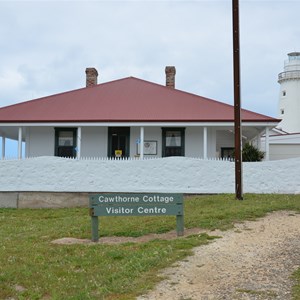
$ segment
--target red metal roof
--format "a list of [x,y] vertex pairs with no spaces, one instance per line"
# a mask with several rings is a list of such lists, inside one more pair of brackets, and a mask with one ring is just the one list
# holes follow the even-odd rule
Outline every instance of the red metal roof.
[[[215,122],[234,121],[234,110],[233,106],[220,102],[150,82],[132,77],[122,79],[113,81],[86,88],[71,91],[0,108],[0,122],[103,122]],[[242,120],[249,122],[279,122],[280,120],[246,110],[242,110]]]

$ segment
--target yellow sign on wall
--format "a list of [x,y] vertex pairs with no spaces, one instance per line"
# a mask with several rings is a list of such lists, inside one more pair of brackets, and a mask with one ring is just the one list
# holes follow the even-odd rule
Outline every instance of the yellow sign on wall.
[[115,150],[115,157],[122,157],[122,150]]

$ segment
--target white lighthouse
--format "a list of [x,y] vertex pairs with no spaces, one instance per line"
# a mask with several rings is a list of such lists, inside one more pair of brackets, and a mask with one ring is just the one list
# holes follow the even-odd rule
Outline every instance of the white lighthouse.
[[289,133],[300,133],[300,52],[293,52],[288,54],[288,60],[285,61],[284,66],[284,71],[278,75],[278,83],[280,84],[279,107],[278,117],[283,120],[279,123],[278,127],[285,131]]

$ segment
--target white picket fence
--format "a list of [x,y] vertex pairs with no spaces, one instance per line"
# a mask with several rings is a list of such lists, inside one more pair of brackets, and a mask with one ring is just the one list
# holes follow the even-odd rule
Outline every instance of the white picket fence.
[[[63,157],[59,157],[62,158],[71,160],[75,160],[96,161],[130,161],[147,160],[151,160],[164,159],[166,158],[158,157],[145,157],[142,159],[139,157],[119,157],[121,158],[113,157],[83,157],[77,158]],[[210,161],[228,161],[232,162],[235,160],[232,158],[212,157],[211,158],[191,157],[185,157],[188,158],[201,160]],[[1,159],[2,160],[17,160],[20,158],[14,157],[6,157]],[[38,158],[38,156],[36,157],[28,157],[22,158],[22,160],[33,159]]]

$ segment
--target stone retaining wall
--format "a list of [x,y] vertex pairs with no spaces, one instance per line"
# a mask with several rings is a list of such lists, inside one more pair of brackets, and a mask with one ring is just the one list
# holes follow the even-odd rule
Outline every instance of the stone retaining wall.
[[0,192],[0,207],[3,208],[55,208],[78,207],[88,207],[89,193],[70,193],[48,192]]

